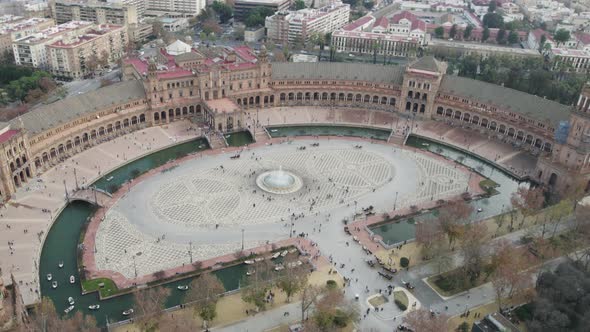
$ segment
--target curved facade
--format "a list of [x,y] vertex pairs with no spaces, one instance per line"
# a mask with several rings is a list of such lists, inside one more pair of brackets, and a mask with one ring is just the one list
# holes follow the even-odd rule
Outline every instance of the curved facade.
[[[0,126],[0,180],[0,196],[6,201],[18,187],[46,169],[87,148],[118,136],[149,126],[159,125],[186,118],[205,123],[219,132],[237,130],[244,126],[244,113],[252,109],[297,105],[338,108],[361,108],[404,114],[418,120],[438,120],[453,123],[487,134],[490,138],[510,143],[539,156],[535,180],[555,186],[567,183],[566,179],[587,174],[590,164],[590,89],[584,88],[576,109],[531,95],[479,81],[446,75],[446,64],[431,57],[422,58],[405,67],[338,63],[269,63],[264,49],[256,58],[248,49],[241,48],[214,61],[196,53],[171,56],[162,51],[157,60],[149,62],[138,59],[128,59],[124,66],[124,81],[86,94],[72,97],[39,108]],[[567,139],[556,140],[556,131],[567,122],[571,130],[565,133]]]

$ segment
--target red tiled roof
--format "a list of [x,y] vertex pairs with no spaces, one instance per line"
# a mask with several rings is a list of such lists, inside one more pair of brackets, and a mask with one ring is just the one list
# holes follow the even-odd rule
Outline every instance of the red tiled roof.
[[426,31],[426,22],[425,22],[421,20],[415,15],[408,11],[403,11],[393,16],[392,16],[390,20],[392,23],[399,24],[399,20],[406,19],[411,22],[411,30],[414,30],[419,29],[423,31]]
[[[210,70],[212,66],[217,65],[227,70],[240,70],[256,67],[257,57],[248,46],[240,46],[223,51],[223,54],[213,58],[206,58],[199,67],[199,71],[206,71]],[[157,74],[158,78],[165,79],[175,78],[189,76],[193,75],[193,72],[177,65],[176,63],[175,56],[168,54],[165,49],[161,49],[160,52],[168,61],[164,64],[167,68],[164,70],[158,70]],[[130,64],[140,73],[147,73],[148,67],[148,59],[133,58],[129,58],[124,60],[125,63]],[[234,51],[238,58],[237,61],[227,61],[227,55]]]
[[586,45],[590,44],[590,34],[586,33],[579,32],[574,34],[577,39],[583,44]]
[[541,29],[537,29],[533,30],[529,33],[533,34],[536,40],[540,40],[542,35],[545,35],[548,41],[553,41],[551,34]]
[[346,31],[350,31],[354,30],[363,25],[366,24],[371,21],[374,20],[374,17],[373,17],[369,15],[362,17],[353,22],[346,25],[341,28]]
[[19,130],[7,130],[7,131],[1,134],[0,135],[0,144],[5,142],[11,139],[11,138],[19,133]]
[[388,18],[382,17],[375,22],[374,27],[377,27],[388,28],[389,24],[389,23],[387,19]]
[[251,49],[247,46],[239,46],[233,48],[237,55],[245,61],[252,62],[257,60],[257,57],[252,53]]

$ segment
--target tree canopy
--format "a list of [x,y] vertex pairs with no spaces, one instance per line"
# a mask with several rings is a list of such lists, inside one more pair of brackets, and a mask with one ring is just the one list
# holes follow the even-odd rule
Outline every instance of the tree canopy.
[[529,331],[533,332],[542,331],[585,331],[590,325],[590,272],[574,262],[567,262],[559,265],[556,270],[543,273],[538,279],[536,288],[538,296],[532,303],[533,307],[533,314],[531,320],[526,322]]
[[558,46],[563,43],[567,42],[570,38],[570,33],[568,30],[562,29],[560,29],[556,31],[553,37],[556,42],[557,42]]
[[294,8],[297,10],[300,10],[306,8],[305,2],[302,0],[295,0],[294,4]]
[[220,1],[214,1],[211,7],[216,14],[219,15],[219,19],[221,23],[225,23],[230,20],[233,16],[233,8],[227,4]]
[[502,16],[496,13],[488,13],[484,15],[483,20],[484,27],[493,28],[503,28],[504,24],[504,21]]
[[484,59],[473,55],[463,57],[459,59],[447,59],[450,67],[459,68],[459,76],[468,77],[492,83],[536,95],[565,104],[571,104],[576,101],[583,85],[586,80],[584,75],[580,75],[573,73],[565,73],[561,75],[555,75],[546,68],[553,68],[554,64],[550,62],[546,63],[543,58],[516,58],[504,56],[491,56]]
[[265,7],[256,7],[248,13],[248,14],[245,18],[244,22],[247,27],[251,27],[264,26],[266,17],[274,14],[274,11],[272,9]]

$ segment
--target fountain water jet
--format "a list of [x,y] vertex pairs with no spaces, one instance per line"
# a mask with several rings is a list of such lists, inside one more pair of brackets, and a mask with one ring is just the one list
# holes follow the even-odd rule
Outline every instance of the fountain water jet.
[[299,190],[302,186],[302,182],[300,178],[296,175],[289,171],[284,171],[281,165],[278,170],[273,170],[265,172],[258,176],[256,180],[258,187],[265,191],[272,193],[279,194],[287,194],[295,192]]

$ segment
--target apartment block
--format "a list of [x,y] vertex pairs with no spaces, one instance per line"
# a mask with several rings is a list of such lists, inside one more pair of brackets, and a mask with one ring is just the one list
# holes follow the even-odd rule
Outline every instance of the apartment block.
[[21,17],[10,16],[10,17],[4,16],[0,18],[0,52],[3,53],[9,50],[12,50],[12,43],[17,40],[56,25],[54,19],[36,18],[25,19]]
[[267,38],[273,42],[282,44],[286,43],[307,42],[314,33],[319,33],[323,34],[337,30],[348,23],[350,15],[350,5],[337,1],[317,9],[308,8],[296,11],[281,11],[273,15],[266,18],[265,23],[267,30]]
[[14,41],[12,45],[16,65],[28,66],[38,68],[49,69],[47,57],[46,46],[51,43],[66,36],[78,35],[93,27],[93,22],[77,21],[73,21],[46,29]]
[[65,0],[57,0],[54,5],[54,16],[58,24],[65,23],[71,21],[83,21],[94,22],[98,24],[112,24],[121,25],[134,24],[138,23],[138,16],[136,6],[122,3],[87,2],[69,2]]
[[123,54],[128,41],[127,30],[126,26],[105,24],[95,26],[81,34],[67,36],[46,45],[49,66],[52,74],[58,77],[76,79],[84,77],[94,72],[95,69],[100,66],[104,67],[117,61]]
[[165,12],[169,12],[184,13],[192,15],[198,15],[205,7],[208,1],[204,0],[147,0],[147,9],[155,11]]
[[136,10],[138,20],[141,20],[144,16],[145,12],[147,8],[147,1],[143,0],[108,0],[105,2],[110,3],[121,4],[129,6],[134,6]]
[[239,21],[244,20],[248,13],[258,7],[264,7],[272,9],[274,12],[281,11],[286,11],[292,5],[292,0],[235,0],[234,5],[234,18]]

